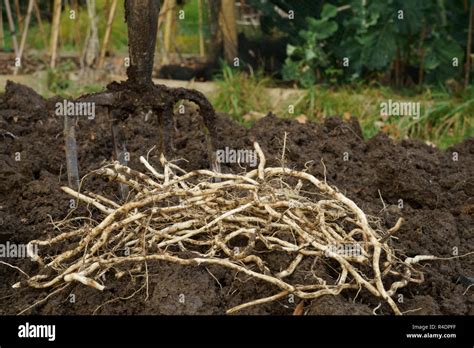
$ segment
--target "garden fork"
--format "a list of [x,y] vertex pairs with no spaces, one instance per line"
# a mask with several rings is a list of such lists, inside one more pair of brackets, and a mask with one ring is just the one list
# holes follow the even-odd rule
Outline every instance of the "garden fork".
[[[206,149],[212,170],[220,171],[219,164],[215,153],[217,136],[215,122],[215,111],[210,103],[203,94],[197,91],[183,88],[169,88],[163,85],[155,85],[152,80],[152,76],[157,32],[157,26],[160,7],[160,0],[125,0],[125,18],[128,29],[130,65],[127,69],[127,81],[121,83],[113,82],[107,86],[107,91],[88,95],[78,98],[80,102],[92,102],[98,105],[107,107],[112,119],[112,133],[115,156],[118,161],[125,165],[126,144],[122,128],[122,122],[139,108],[143,108],[153,111],[163,122],[162,137],[163,147],[166,157],[172,158],[174,150],[173,142],[174,124],[173,106],[180,100],[190,100],[198,105],[206,131]],[[74,122],[65,120],[66,153],[68,170],[68,179],[70,187],[79,186],[79,176],[77,166],[77,156],[74,133]],[[121,189],[122,198],[126,198],[126,188],[122,184]]]

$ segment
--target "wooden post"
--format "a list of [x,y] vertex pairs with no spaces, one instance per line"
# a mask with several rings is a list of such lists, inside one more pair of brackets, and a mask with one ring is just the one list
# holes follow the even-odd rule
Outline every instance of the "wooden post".
[[106,52],[110,38],[112,26],[116,11],[117,4],[117,0],[113,0],[112,4],[111,4],[109,13],[108,18],[107,25],[104,37],[99,59],[98,68],[102,68],[104,64]]
[[474,10],[474,3],[472,3],[470,9],[469,23],[468,30],[468,34],[466,52],[465,78],[465,85],[464,83],[465,88],[467,88],[469,84],[470,80],[471,60],[472,37],[473,33]]
[[1,45],[4,49],[6,48],[5,43],[4,33],[3,24],[3,12],[2,3],[0,0],[0,47]]
[[11,10],[9,0],[5,0],[5,8],[9,25],[10,32],[12,39],[14,51],[16,57],[18,54],[18,47],[17,38],[16,34],[15,27]]
[[53,15],[51,35],[50,49],[51,57],[50,66],[53,70],[56,66],[57,52],[59,35],[61,12],[61,0],[54,0],[53,11]]
[[198,8],[199,32],[199,43],[200,53],[200,57],[203,58],[205,57],[204,36],[203,29],[203,9],[202,0],[198,0]]
[[230,65],[237,56],[237,34],[236,17],[235,0],[222,0],[221,14],[220,19],[220,25],[223,39],[224,47],[224,54],[225,58]]
[[210,31],[210,37],[208,45],[206,50],[207,60],[214,63],[218,61],[222,45],[222,35],[220,30],[219,21],[221,4],[221,0],[206,0],[206,6],[208,22],[208,26]]
[[[19,59],[21,66],[21,61],[26,43],[27,36],[32,12],[33,12],[33,8],[34,0],[29,0],[28,5],[27,12],[25,20],[24,27],[22,34],[20,46],[18,54],[16,58]],[[19,67],[15,65],[14,74],[15,75],[18,73]]]

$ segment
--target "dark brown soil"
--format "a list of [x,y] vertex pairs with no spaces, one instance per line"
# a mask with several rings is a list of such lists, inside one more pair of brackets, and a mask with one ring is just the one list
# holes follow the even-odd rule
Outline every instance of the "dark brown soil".
[[[411,139],[396,143],[382,133],[365,142],[356,118],[345,124],[337,117],[325,119],[324,124],[303,124],[269,115],[247,129],[237,124],[225,115],[217,114],[218,143],[223,147],[250,149],[254,139],[259,142],[268,158],[269,165],[279,165],[284,135],[288,133],[286,165],[299,169],[307,168],[310,173],[323,179],[325,164],[327,180],[355,201],[366,213],[379,218],[383,227],[391,228],[400,215],[406,220],[393,243],[400,255],[431,254],[449,258],[457,247],[459,255],[472,251],[474,243],[474,138],[469,139],[444,152]],[[54,115],[54,100],[44,100],[26,87],[10,84],[5,95],[0,96],[0,242],[25,243],[34,238],[44,238],[55,233],[49,221],[63,219],[70,211],[68,196],[59,189],[67,183],[62,132],[63,120]],[[161,262],[149,266],[149,288],[140,290],[130,299],[105,303],[117,297],[127,298],[143,285],[143,278],[106,279],[106,290],[102,293],[77,284],[33,309],[28,313],[51,314],[114,314],[222,314],[230,307],[278,292],[274,287],[219,267],[187,267]],[[403,311],[420,309],[413,314],[473,314],[474,293],[460,277],[474,277],[474,260],[472,256],[424,264],[426,280],[422,285],[412,284],[402,290],[403,303],[398,304]],[[77,131],[80,172],[85,174],[112,159],[113,149],[109,121],[101,109],[94,120],[80,119]],[[177,117],[176,158],[186,158],[179,164],[188,169],[209,168],[205,137],[198,114],[193,111]],[[124,128],[131,167],[143,170],[138,158],[156,145],[161,144],[159,122],[154,118],[145,119],[145,113],[126,119]],[[309,314],[370,314],[380,302],[365,291],[344,293],[336,297],[327,297],[305,303],[305,312]],[[19,272],[0,263],[0,314],[15,314],[47,295],[46,291],[23,288],[14,290],[10,286],[22,278]],[[248,309],[246,314],[291,314],[299,301],[284,300]],[[329,264],[319,261],[313,264],[307,263],[293,276],[295,280],[310,275],[311,270],[330,280],[335,275]],[[91,178],[86,184],[88,189],[118,195],[117,185]],[[28,259],[3,259],[33,275],[37,270],[37,265]],[[286,259],[285,255],[276,254],[266,257],[272,269],[278,269]],[[160,149],[156,148],[150,154],[150,162],[158,166]],[[384,304],[377,312],[384,314],[392,313]],[[223,171],[239,171],[238,167],[228,166]],[[459,160],[453,162],[453,152],[458,152]],[[21,153],[21,160],[15,161],[15,153]],[[67,296],[75,294],[75,304]],[[399,200],[403,200],[403,209],[398,208]],[[384,210],[380,195],[388,207]],[[184,295],[184,304],[179,301],[180,295]]]

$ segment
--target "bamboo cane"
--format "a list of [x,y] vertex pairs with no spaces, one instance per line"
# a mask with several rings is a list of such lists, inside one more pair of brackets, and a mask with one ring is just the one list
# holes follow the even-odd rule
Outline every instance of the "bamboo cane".
[[198,7],[199,35],[199,39],[200,57],[202,58],[206,57],[205,56],[204,37],[203,32],[203,19],[202,0],[198,0]]
[[116,11],[117,4],[117,0],[113,0],[112,4],[111,4],[109,13],[108,18],[107,25],[101,50],[100,55],[98,66],[98,68],[102,68],[104,64],[106,52],[110,38],[112,26]]
[[51,58],[50,65],[51,68],[56,68],[57,50],[59,35],[59,31],[61,12],[61,0],[55,0],[54,2],[53,13],[53,17],[50,47]]
[[175,19],[175,10],[176,4],[175,0],[165,0],[165,18],[164,37],[164,41],[163,46],[164,44],[165,55],[163,61],[165,62],[169,62],[169,55],[171,51],[171,41],[173,26],[173,22]]
[[15,24],[14,23],[10,5],[9,0],[5,0],[5,8],[9,25],[10,32],[12,39],[15,56],[17,56],[18,52],[18,46],[15,28]]
[[[34,0],[29,0],[28,5],[27,12],[25,20],[24,27],[22,34],[20,46],[17,57],[20,61],[20,65],[21,65],[21,61],[25,47],[26,43],[27,36],[29,28],[31,17],[32,11],[33,13],[33,8]],[[14,74],[15,75],[18,73],[19,67],[15,65]]]

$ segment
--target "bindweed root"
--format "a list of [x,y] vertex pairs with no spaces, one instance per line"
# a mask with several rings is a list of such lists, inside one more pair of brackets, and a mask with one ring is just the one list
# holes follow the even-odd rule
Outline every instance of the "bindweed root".
[[[101,276],[109,272],[119,278],[127,272],[144,272],[136,265],[154,261],[165,261],[183,265],[218,265],[270,284],[275,287],[275,294],[228,309],[229,314],[247,307],[278,300],[289,294],[305,299],[314,299],[326,295],[336,295],[345,290],[365,288],[374,296],[388,303],[395,314],[402,314],[393,298],[400,288],[423,281],[423,275],[415,266],[417,262],[437,259],[429,254],[401,260],[390,245],[390,238],[401,225],[402,219],[386,233],[372,227],[365,213],[352,201],[335,188],[307,173],[282,167],[266,167],[265,157],[257,142],[254,146],[259,158],[259,168],[245,174],[225,174],[209,170],[198,170],[187,172],[161,157],[162,170],[157,170],[144,157],[139,158],[148,172],[142,173],[115,162],[100,169],[95,173],[128,186],[130,190],[128,202],[120,203],[96,193],[80,193],[64,186],[64,191],[99,211],[103,218],[96,223],[89,222],[80,228],[64,231],[50,239],[30,241],[29,245],[41,251],[33,258],[41,264],[40,273],[14,285],[38,288],[53,288],[72,282],[78,282],[101,291],[107,288]],[[303,285],[290,280],[306,258],[332,259],[339,276],[335,281],[329,282],[315,274]],[[284,269],[272,270],[263,257],[273,252],[284,252],[292,258]]]

